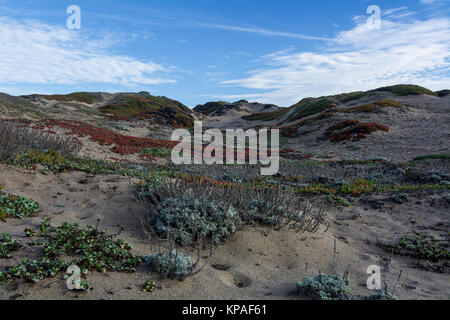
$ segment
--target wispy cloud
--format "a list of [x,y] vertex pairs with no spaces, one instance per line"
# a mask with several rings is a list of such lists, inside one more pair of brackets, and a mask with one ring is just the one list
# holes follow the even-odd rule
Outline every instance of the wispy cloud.
[[57,27],[34,21],[25,21],[8,18],[0,17],[0,85],[10,85],[14,83],[31,84],[56,84],[69,85],[85,83],[102,83],[131,85],[136,84],[143,84],[148,85],[174,82],[174,80],[160,75],[165,74],[170,70],[152,61],[140,61],[125,55],[115,55],[108,52],[110,48],[115,42],[111,36],[97,37],[89,37],[78,31],[69,30],[62,27]]
[[222,85],[243,87],[261,92],[257,98],[254,91],[248,95],[263,101],[288,105],[297,102],[299,98],[307,96],[319,96],[357,90],[364,90],[382,86],[403,83],[414,83],[437,89],[445,87],[450,83],[450,17],[408,22],[395,22],[383,19],[381,30],[369,30],[363,22],[351,29],[340,33],[334,39],[327,42],[327,46],[319,52],[296,52],[291,49],[272,53],[263,57],[264,66],[249,72],[245,78],[222,81]]
[[312,36],[304,34],[294,33],[285,32],[272,30],[256,27],[246,27],[229,25],[221,24],[214,24],[199,22],[195,22],[196,25],[203,27],[233,31],[257,34],[267,36],[273,36],[290,38],[294,39],[309,40],[318,40],[320,41],[331,40],[327,38]]
[[[124,5],[124,7],[138,12],[135,16],[117,15],[98,13],[92,15],[98,18],[127,22],[131,21],[135,24],[149,26],[164,26],[190,28],[202,28],[224,30],[239,32],[272,37],[280,37],[293,39],[325,41],[330,39],[323,37],[297,33],[269,29],[256,26],[246,26],[240,25],[235,21],[225,20],[221,17],[212,17],[204,20],[195,18],[200,14],[197,12],[192,12],[184,10],[176,10],[169,12],[147,7],[132,6]],[[216,21],[221,21],[220,23]]]

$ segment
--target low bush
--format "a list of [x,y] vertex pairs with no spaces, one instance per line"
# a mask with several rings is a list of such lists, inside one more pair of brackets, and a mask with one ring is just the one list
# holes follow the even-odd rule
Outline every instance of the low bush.
[[30,128],[23,124],[15,123],[10,121],[0,120],[0,161],[6,161],[12,159],[15,155],[21,151],[30,149],[45,150],[54,150],[68,155],[72,155],[78,153],[81,147],[80,143],[75,139],[68,137],[56,135],[36,129]]
[[[273,227],[278,227],[282,225],[285,214],[283,205],[275,208],[271,206],[271,204],[263,199],[251,199],[249,203],[249,209],[245,215],[247,220],[253,222]],[[266,213],[270,212],[270,214]]]
[[189,256],[182,253],[176,250],[165,253],[157,253],[148,255],[144,257],[144,262],[149,266],[150,270],[159,274],[163,276],[182,281],[190,275],[192,274],[194,263],[193,259]]
[[342,300],[347,299],[349,280],[347,275],[343,277],[339,275],[335,274],[320,274],[313,279],[309,277],[305,277],[305,279],[301,281],[296,284],[298,294],[300,294],[314,300]]
[[232,234],[239,228],[242,222],[268,225],[274,228],[280,228],[285,225],[297,230],[314,232],[318,229],[323,213],[322,209],[313,214],[312,206],[307,203],[301,204],[300,199],[294,194],[288,191],[266,189],[236,184],[229,182],[217,183],[212,179],[192,179],[188,177],[176,181],[166,180],[160,183],[140,184],[137,189],[137,199],[143,208],[140,218],[146,230],[152,231],[157,235],[164,236],[169,233],[184,245],[192,244],[193,240],[213,236],[216,243],[223,238]]
[[176,198],[168,198],[158,203],[155,207],[151,207],[152,211],[149,216],[149,222],[153,227],[155,232],[162,238],[166,238],[170,235],[175,235],[176,240],[183,245],[192,245],[198,238],[203,239],[209,237],[213,237],[214,243],[218,244],[222,239],[235,233],[239,226],[240,222],[239,216],[234,208],[230,205],[223,202],[206,197],[199,196],[195,198],[186,195]]

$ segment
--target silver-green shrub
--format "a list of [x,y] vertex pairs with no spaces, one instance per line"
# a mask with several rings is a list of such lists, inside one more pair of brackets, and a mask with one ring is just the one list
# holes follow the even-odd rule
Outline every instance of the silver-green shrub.
[[314,300],[342,300],[347,298],[349,280],[347,276],[342,277],[342,276],[335,274],[320,274],[313,279],[309,277],[305,277],[303,281],[298,282],[296,285],[298,294],[301,294],[305,296]]
[[148,255],[144,257],[144,261],[149,267],[151,271],[158,273],[162,275],[173,279],[177,279],[181,281],[188,277],[191,274],[194,263],[192,258],[189,256],[179,252],[176,250],[165,253],[157,253]]
[[224,185],[217,182],[199,181],[184,181],[180,179],[166,179],[168,180],[139,185],[140,189],[136,190],[136,198],[142,207],[140,218],[141,222],[146,230],[161,238],[174,240],[183,245],[191,245],[196,240],[212,237],[215,244],[236,232],[243,223],[255,223],[269,226],[275,229],[279,229],[285,225],[298,231],[316,232],[324,216],[323,206],[314,211],[311,204],[300,197],[287,190],[259,188],[245,185]]
[[283,222],[286,215],[286,211],[284,207],[280,205],[278,206],[272,207],[270,203],[263,199],[257,199],[253,198],[255,199],[250,200],[248,209],[246,212],[246,219],[252,222],[255,222],[263,225],[267,225],[273,227],[279,227]]
[[235,233],[240,223],[240,219],[236,210],[230,205],[220,201],[216,201],[209,198],[200,196],[192,198],[186,195],[175,198],[169,198],[164,200],[157,204],[149,218],[149,222],[153,227],[158,236],[166,238],[171,234],[181,245],[192,245],[197,238],[202,239],[212,237],[215,244],[219,243],[222,239]]

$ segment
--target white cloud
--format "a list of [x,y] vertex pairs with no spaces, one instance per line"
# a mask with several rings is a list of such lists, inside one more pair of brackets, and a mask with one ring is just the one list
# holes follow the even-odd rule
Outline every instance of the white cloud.
[[436,1],[434,0],[420,0],[421,3],[426,4],[430,4]]
[[68,85],[88,83],[132,84],[143,84],[147,85],[174,82],[174,80],[159,77],[158,74],[169,71],[158,64],[148,61],[140,61],[128,56],[108,53],[108,49],[116,42],[111,35],[94,39],[83,36],[83,32],[47,25],[39,22],[27,21],[21,21],[9,18],[0,17],[0,84],[8,85],[12,83],[33,84],[57,84]]
[[[266,62],[264,67],[251,71],[246,78],[223,81],[223,85],[236,86],[265,91],[256,98],[265,102],[273,102],[283,105],[289,105],[298,101],[300,97],[334,94],[359,90],[367,90],[382,86],[403,83],[413,83],[436,89],[448,87],[450,82],[450,18],[439,18],[423,21],[418,20],[408,23],[393,22],[383,18],[381,30],[369,30],[362,22],[350,30],[339,33],[321,52],[293,52],[292,49],[273,53],[262,58]],[[255,98],[255,92],[248,95]]]
[[216,24],[196,22],[195,24],[199,26],[204,27],[215,29],[219,29],[233,31],[258,34],[266,36],[273,36],[291,38],[295,39],[310,40],[318,40],[320,41],[329,40],[328,38],[312,36],[303,34],[278,31],[272,30],[256,27],[245,27],[228,25],[220,24]]

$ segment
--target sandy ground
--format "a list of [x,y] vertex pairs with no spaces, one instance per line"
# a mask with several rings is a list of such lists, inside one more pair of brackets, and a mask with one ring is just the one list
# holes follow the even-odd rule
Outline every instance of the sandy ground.
[[[141,266],[135,274],[114,273],[102,274],[90,272],[86,279],[94,289],[88,293],[69,292],[61,275],[33,284],[18,281],[10,282],[0,287],[0,299],[300,299],[295,293],[295,283],[307,275],[314,276],[320,272],[333,272],[333,241],[337,238],[337,258],[338,272],[342,274],[349,265],[351,290],[357,299],[372,293],[364,286],[368,276],[366,272],[367,267],[374,264],[382,267],[389,263],[391,255],[376,244],[380,240],[386,243],[395,242],[402,234],[416,230],[441,234],[449,229],[448,208],[437,205],[430,207],[430,198],[443,196],[439,194],[418,194],[416,199],[411,199],[407,204],[395,206],[387,202],[378,209],[374,209],[355,198],[350,208],[327,208],[328,231],[323,228],[316,234],[295,233],[287,230],[267,232],[260,227],[247,226],[214,250],[213,257],[207,261],[203,271],[183,282],[159,279],[158,275],[149,273],[145,266]],[[131,179],[115,175],[89,177],[79,172],[46,175],[2,166],[0,170],[0,183],[7,192],[30,197],[40,203],[42,211],[35,216],[21,220],[11,219],[0,223],[0,233],[7,232],[15,238],[24,238],[24,228],[39,225],[44,217],[51,217],[53,226],[66,222],[76,222],[82,225],[94,225],[100,220],[99,227],[113,233],[121,232],[120,237],[132,244],[134,253],[147,254],[152,253],[150,244],[140,230],[139,224],[132,213],[138,209],[130,193]],[[391,286],[395,283],[398,273],[403,269],[403,274],[396,292],[401,299],[450,299],[450,275],[417,269],[412,258],[394,256],[386,280]],[[10,260],[0,259],[0,268],[14,264],[22,256],[39,256],[32,248],[22,248]],[[163,287],[153,293],[143,293],[140,289],[146,280],[157,280]],[[351,218],[355,210],[362,216],[357,221]],[[190,252],[194,258],[196,252]]]
[[[440,98],[432,96],[412,96],[400,97],[385,93],[346,104],[346,106],[359,105],[387,99],[393,99],[405,105],[402,109],[387,109],[382,112],[371,114],[338,114],[329,120],[319,121],[314,125],[305,127],[306,134],[294,139],[286,139],[284,147],[291,148],[315,155],[328,155],[337,159],[358,159],[384,157],[394,161],[407,161],[424,154],[441,154],[450,152],[450,96]],[[376,122],[386,125],[390,128],[390,132],[376,132],[361,141],[335,144],[327,140],[323,141],[320,140],[325,130],[333,124],[346,119],[357,119],[362,122]]]

